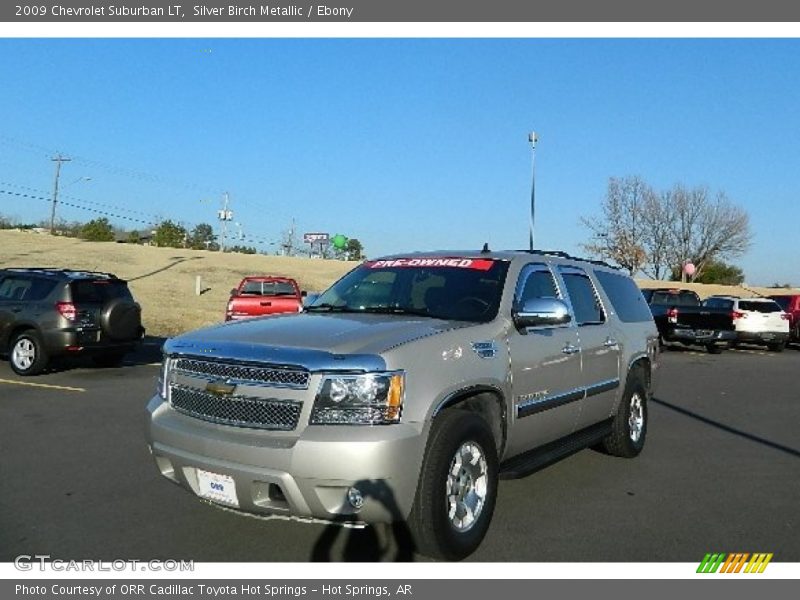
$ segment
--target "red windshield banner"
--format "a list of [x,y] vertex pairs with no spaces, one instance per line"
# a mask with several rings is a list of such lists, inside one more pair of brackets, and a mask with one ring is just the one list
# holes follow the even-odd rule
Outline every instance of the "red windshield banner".
[[460,268],[484,271],[490,270],[495,261],[488,259],[452,258],[442,257],[444,258],[403,258],[388,260],[369,261],[364,263],[367,268],[389,268],[393,267],[410,268],[421,268],[425,267],[432,268]]

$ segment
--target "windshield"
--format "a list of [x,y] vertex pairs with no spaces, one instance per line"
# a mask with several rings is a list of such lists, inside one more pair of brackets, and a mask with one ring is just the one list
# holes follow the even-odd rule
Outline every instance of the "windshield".
[[420,258],[387,260],[367,262],[346,275],[320,296],[307,310],[311,311],[352,312],[368,312],[403,315],[407,314],[452,320],[486,322],[494,319],[497,313],[508,267],[508,261],[464,258]]

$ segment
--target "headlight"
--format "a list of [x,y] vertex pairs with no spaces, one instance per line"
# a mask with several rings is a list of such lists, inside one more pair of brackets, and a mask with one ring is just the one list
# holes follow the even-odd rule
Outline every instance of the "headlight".
[[398,423],[401,417],[404,389],[405,374],[400,372],[391,373],[374,373],[359,375],[329,375],[324,377],[320,390],[316,397],[310,420],[311,424],[365,424],[372,425]]
[[170,368],[171,359],[165,354],[163,358],[157,385],[157,390],[160,396],[164,401],[168,400],[168,392]]

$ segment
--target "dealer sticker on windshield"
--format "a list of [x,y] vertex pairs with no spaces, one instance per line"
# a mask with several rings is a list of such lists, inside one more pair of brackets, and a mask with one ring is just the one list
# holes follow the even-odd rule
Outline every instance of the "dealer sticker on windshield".
[[232,506],[238,507],[239,503],[233,478],[227,475],[215,473],[197,469],[198,491],[198,495],[213,501]]
[[453,258],[444,257],[440,258],[403,258],[387,260],[368,261],[363,264],[369,268],[390,268],[394,267],[409,268],[420,268],[424,267],[443,268],[459,268],[486,271],[490,270],[494,262],[493,260],[485,259],[459,258]]

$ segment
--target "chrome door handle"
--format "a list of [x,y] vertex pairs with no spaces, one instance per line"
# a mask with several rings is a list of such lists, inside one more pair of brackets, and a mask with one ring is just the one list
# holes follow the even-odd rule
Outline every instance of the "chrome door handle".
[[611,338],[607,338],[605,342],[603,344],[604,347],[609,348],[617,347],[618,343],[615,339]]
[[572,355],[577,353],[580,352],[580,348],[570,343],[569,343],[562,349],[562,353],[563,353],[567,355]]

